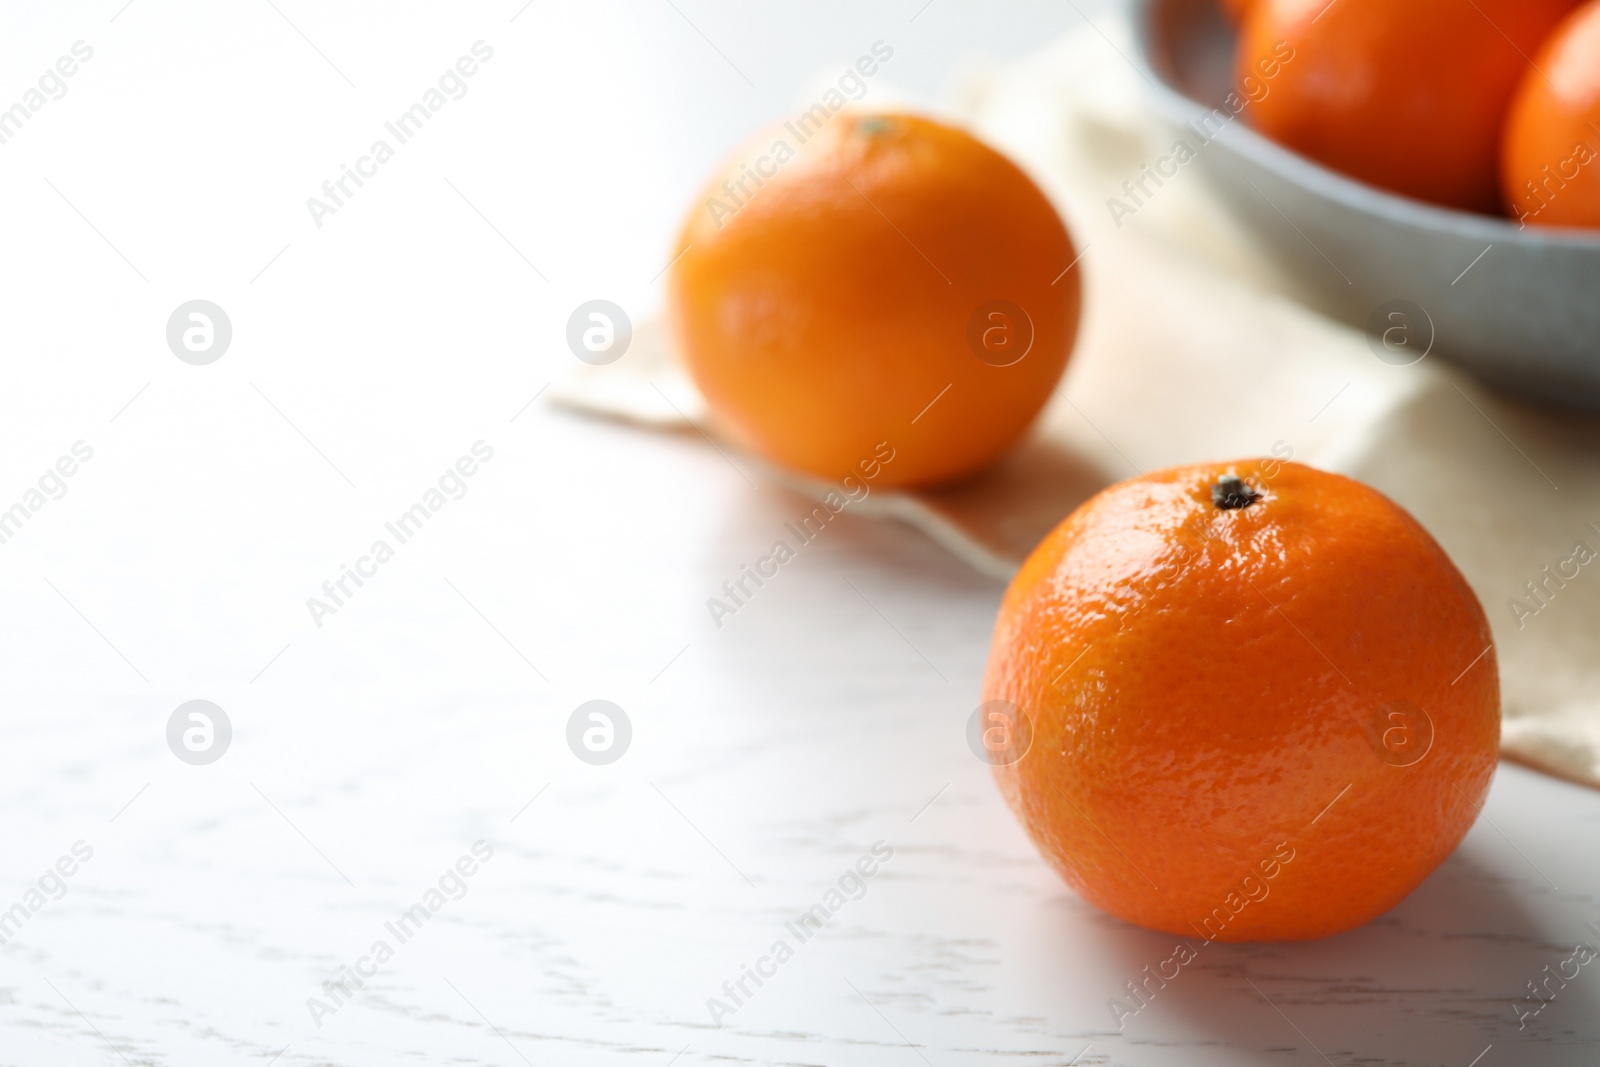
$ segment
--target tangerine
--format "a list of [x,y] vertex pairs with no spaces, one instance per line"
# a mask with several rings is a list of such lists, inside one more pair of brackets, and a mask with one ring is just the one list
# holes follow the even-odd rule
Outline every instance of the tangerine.
[[[721,426],[745,447],[785,467],[832,481],[875,467],[880,487],[931,485],[958,479],[990,464],[1021,437],[1049,398],[1066,364],[1077,330],[1081,296],[1074,246],[1060,217],[1039,187],[1010,160],[961,130],[911,114],[840,113],[823,120],[805,117],[771,128],[713,177],[683,229],[670,284],[669,307],[679,352]],[[872,458],[887,448],[895,458],[879,467]]]
[[1267,137],[1352,177],[1417,199],[1468,210],[1500,213],[1499,164],[1501,133],[1513,93],[1543,39],[1579,0],[1263,0],[1253,6],[1241,31],[1235,65],[1240,82],[1283,41],[1294,51],[1266,95],[1248,110],[1249,121]]
[[1313,939],[1356,927],[1398,903],[1457,846],[1473,822],[1496,766],[1500,690],[1489,626],[1475,594],[1429,533],[1397,505],[1359,481],[1271,458],[1254,464],[1208,464],[1171,469],[1111,486],[1081,506],[1040,544],[1011,583],[1001,606],[983,688],[986,712],[1004,736],[1032,735],[1030,746],[994,763],[1001,792],[1046,859],[1086,900],[1129,922],[1181,935],[1228,941]]
[[1502,157],[1503,194],[1511,213],[1529,224],[1560,226],[1600,227],[1600,91],[1600,0],[1594,0],[1573,14],[1556,30],[1523,78],[1508,119]]

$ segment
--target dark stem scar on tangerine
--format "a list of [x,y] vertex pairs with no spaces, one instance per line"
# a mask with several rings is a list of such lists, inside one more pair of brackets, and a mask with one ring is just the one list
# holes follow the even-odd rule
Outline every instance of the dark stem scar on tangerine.
[[1216,507],[1223,510],[1242,509],[1255,502],[1261,495],[1237,476],[1232,474],[1221,477],[1213,486],[1211,493],[1213,502]]

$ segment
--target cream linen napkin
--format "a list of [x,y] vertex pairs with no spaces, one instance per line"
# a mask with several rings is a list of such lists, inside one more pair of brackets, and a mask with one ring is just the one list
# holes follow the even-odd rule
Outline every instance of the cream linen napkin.
[[[1475,588],[1491,620],[1504,681],[1503,753],[1554,774],[1600,787],[1600,567],[1587,565],[1600,554],[1600,423],[1586,417],[1537,409],[1490,392],[1436,356],[1402,367],[1377,359],[1365,334],[1322,317],[1289,299],[1248,241],[1225,217],[1196,173],[1181,169],[1132,217],[1113,222],[1107,201],[1173,142],[1143,109],[1140,78],[1122,56],[1133,48],[1126,25],[1113,17],[1070,34],[1016,65],[967,79],[952,114],[1028,168],[1061,207],[1080,249],[1086,297],[1085,322],[1066,377],[1031,438],[995,470],[969,485],[931,492],[873,493],[851,511],[910,522],[986,575],[1005,580],[1042,536],[1096,489],[1142,471],[1180,463],[1277,455],[1348,474],[1380,489],[1404,506],[1436,536]],[[584,367],[549,390],[553,403],[657,427],[716,432],[702,401],[675,363],[663,328],[645,322],[622,360],[607,367]],[[775,478],[818,498],[826,487],[772,471]]]

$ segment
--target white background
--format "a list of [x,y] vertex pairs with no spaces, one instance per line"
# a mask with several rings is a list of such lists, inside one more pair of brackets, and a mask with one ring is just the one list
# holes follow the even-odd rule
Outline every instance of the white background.
[[[587,422],[528,401],[573,364],[562,335],[570,310],[595,296],[650,314],[685,206],[715,159],[881,38],[896,50],[881,79],[936,96],[975,55],[1015,56],[1082,21],[1070,3],[737,4],[687,0],[566,5],[139,1],[7,8],[0,40],[0,106],[9,106],[80,39],[95,55],[0,151],[4,389],[0,387],[0,508],[8,507],[80,439],[95,455],[0,551],[1,910],[81,838],[95,856],[0,952],[0,1064],[669,1063],[1126,1063],[1592,1063],[1600,980],[1586,970],[1522,1033],[1510,1003],[1597,921],[1594,795],[1508,766],[1467,845],[1408,902],[1365,929],[1315,945],[1213,947],[1119,1033],[1105,1004],[1173,939],[1123,926],[1075,899],[1037,859],[963,741],[1000,591],[907,530],[844,517],[719,631],[703,605],[807,506],[700,443]],[[479,838],[496,856],[356,1000],[316,1027],[305,1002]],[[705,1004],[878,839],[896,849],[882,873],[737,1016],[714,1029]],[[495,58],[319,230],[304,205],[481,38]],[[495,457],[320,630],[305,604],[480,439]],[[572,708],[600,696],[629,711],[634,746],[610,768],[580,764],[563,739]],[[165,346],[168,314],[195,297],[218,302],[232,319],[233,346],[212,366],[184,365]],[[219,763],[187,767],[165,745],[167,716],[195,697],[226,708],[235,737]]]

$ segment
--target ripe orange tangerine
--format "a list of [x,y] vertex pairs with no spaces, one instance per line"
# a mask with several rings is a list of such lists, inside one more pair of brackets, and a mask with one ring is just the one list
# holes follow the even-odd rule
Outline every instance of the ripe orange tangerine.
[[1002,739],[994,771],[1005,798],[1046,859],[1086,900],[1134,924],[1210,941],[1291,940],[1328,936],[1364,923],[1398,903],[1455,848],[1472,824],[1496,766],[1500,691],[1488,623],[1472,590],[1430,535],[1397,505],[1362,483],[1294,463],[1265,461],[1178,467],[1109,487],[1080,507],[1041,543],[1013,580],[1000,611],[983,688],[985,713]]
[[927,486],[962,478],[993,462],[1025,433],[1060,378],[1076,335],[1081,295],[1074,243],[1050,201],[1017,165],[965,132],[919,116],[842,112],[821,122],[791,121],[760,134],[710,181],[684,225],[670,282],[669,307],[680,355],[721,425],[744,446],[781,466],[836,482],[888,450],[895,456],[877,474],[877,486]]
[[1600,0],[1594,0],[1570,16],[1552,35],[1522,79],[1507,126],[1502,157],[1503,194],[1510,213],[1531,225],[1600,227]]
[[1240,34],[1235,69],[1241,79],[1285,42],[1295,53],[1272,84],[1271,92],[1246,111],[1248,120],[1267,137],[1354,178],[1418,199],[1474,211],[1500,213],[1499,163],[1501,132],[1512,95],[1542,41],[1578,0],[1295,0],[1261,0],[1252,7]]

